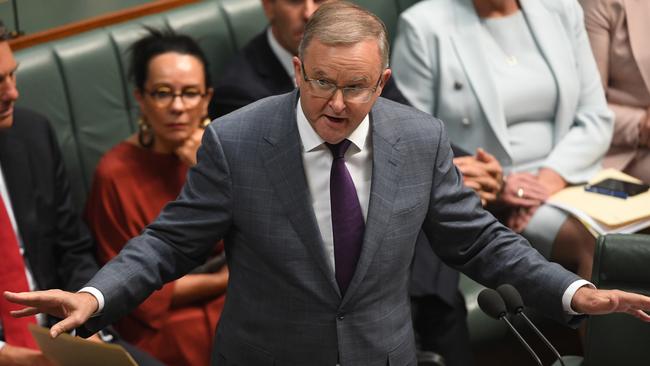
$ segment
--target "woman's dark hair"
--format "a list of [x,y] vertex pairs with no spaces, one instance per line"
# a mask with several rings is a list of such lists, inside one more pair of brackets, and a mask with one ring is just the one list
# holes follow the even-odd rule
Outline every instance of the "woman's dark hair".
[[166,53],[173,52],[185,55],[190,55],[195,57],[202,63],[204,71],[206,88],[210,88],[211,79],[208,67],[208,63],[205,55],[194,39],[186,35],[177,34],[170,30],[162,31],[147,27],[148,35],[134,43],[131,47],[131,62],[129,75],[138,90],[144,90],[144,86],[148,76],[148,67],[151,60],[157,56]]

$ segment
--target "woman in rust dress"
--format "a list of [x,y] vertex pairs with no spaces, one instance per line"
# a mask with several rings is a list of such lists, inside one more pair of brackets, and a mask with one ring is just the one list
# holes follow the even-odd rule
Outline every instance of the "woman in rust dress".
[[[105,154],[98,165],[86,209],[86,218],[97,239],[99,260],[104,263],[114,257],[130,238],[138,235],[158,214],[166,203],[176,198],[184,182],[188,168],[193,165],[203,131],[202,127],[212,90],[208,85],[209,78],[204,54],[193,40],[186,36],[151,31],[149,35],[137,42],[132,48],[131,75],[135,83],[135,97],[140,107],[141,117],[138,132],[117,145]],[[207,365],[215,329],[223,305],[228,275],[227,267],[217,265],[194,272],[164,286],[153,294],[133,312],[115,325],[123,337],[169,365]],[[215,242],[215,254],[220,249]]]

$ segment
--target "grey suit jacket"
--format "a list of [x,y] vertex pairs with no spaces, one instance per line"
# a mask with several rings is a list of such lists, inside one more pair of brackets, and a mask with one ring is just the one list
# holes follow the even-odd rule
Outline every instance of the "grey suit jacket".
[[227,299],[215,340],[213,365],[336,365],[416,365],[408,292],[409,269],[418,232],[423,228],[438,255],[448,263],[491,287],[509,281],[522,291],[525,300],[558,319],[563,319],[561,295],[576,276],[545,260],[521,238],[497,222],[482,206],[474,193],[462,185],[461,176],[452,163],[452,154],[442,123],[426,113],[380,98],[370,112],[373,153],[373,172],[368,216],[362,252],[353,278],[345,296],[341,296],[324,250],[304,173],[295,113],[298,92],[267,98],[218,119],[207,128],[198,155],[198,164],[191,169],[179,199],[165,207],[158,219],[133,240],[89,284],[103,292],[107,302],[98,323],[110,321],[127,312],[165,282],[178,278],[205,258],[216,239],[225,238],[230,274]]

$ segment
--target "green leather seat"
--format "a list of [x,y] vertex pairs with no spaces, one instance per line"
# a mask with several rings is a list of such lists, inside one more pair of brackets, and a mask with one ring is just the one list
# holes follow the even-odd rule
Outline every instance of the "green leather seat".
[[[638,366],[650,364],[650,349],[647,344],[650,339],[650,325],[626,314],[609,314],[611,315],[592,316],[588,319],[584,360],[575,358],[565,362],[567,366],[609,366],[613,365]],[[650,295],[650,270],[648,266],[650,262],[650,236],[637,234],[612,234],[599,237],[597,242],[591,281],[600,289],[617,289]],[[552,366],[560,366],[559,361]]]
[[[623,314],[613,314],[602,316],[593,316],[588,320],[585,359],[585,366],[624,365],[628,366],[645,365],[650,364],[650,324],[644,323],[631,316]],[[592,281],[599,289],[611,289],[615,288],[650,295],[650,236],[637,234],[618,234],[602,236],[598,240],[595,254]]]
[[467,310],[467,321],[470,334],[470,341],[473,348],[505,337],[508,332],[506,325],[501,321],[491,318],[481,311],[478,304],[478,295],[485,287],[461,273],[460,277],[459,288],[465,299]]

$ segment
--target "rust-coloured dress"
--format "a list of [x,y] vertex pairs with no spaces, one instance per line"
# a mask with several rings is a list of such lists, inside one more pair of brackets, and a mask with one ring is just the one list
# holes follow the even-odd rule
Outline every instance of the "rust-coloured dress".
[[[184,182],[188,167],[174,155],[158,154],[126,142],[122,142],[106,153],[98,164],[86,208],[85,217],[97,240],[99,261],[103,264],[115,257],[129,239],[138,235],[144,227],[155,219],[166,203],[176,198]],[[124,339],[141,348],[168,365],[208,365],[214,332],[223,306],[224,295],[211,301],[178,308],[171,308],[174,281],[155,292],[133,312],[118,322],[115,326]]]

